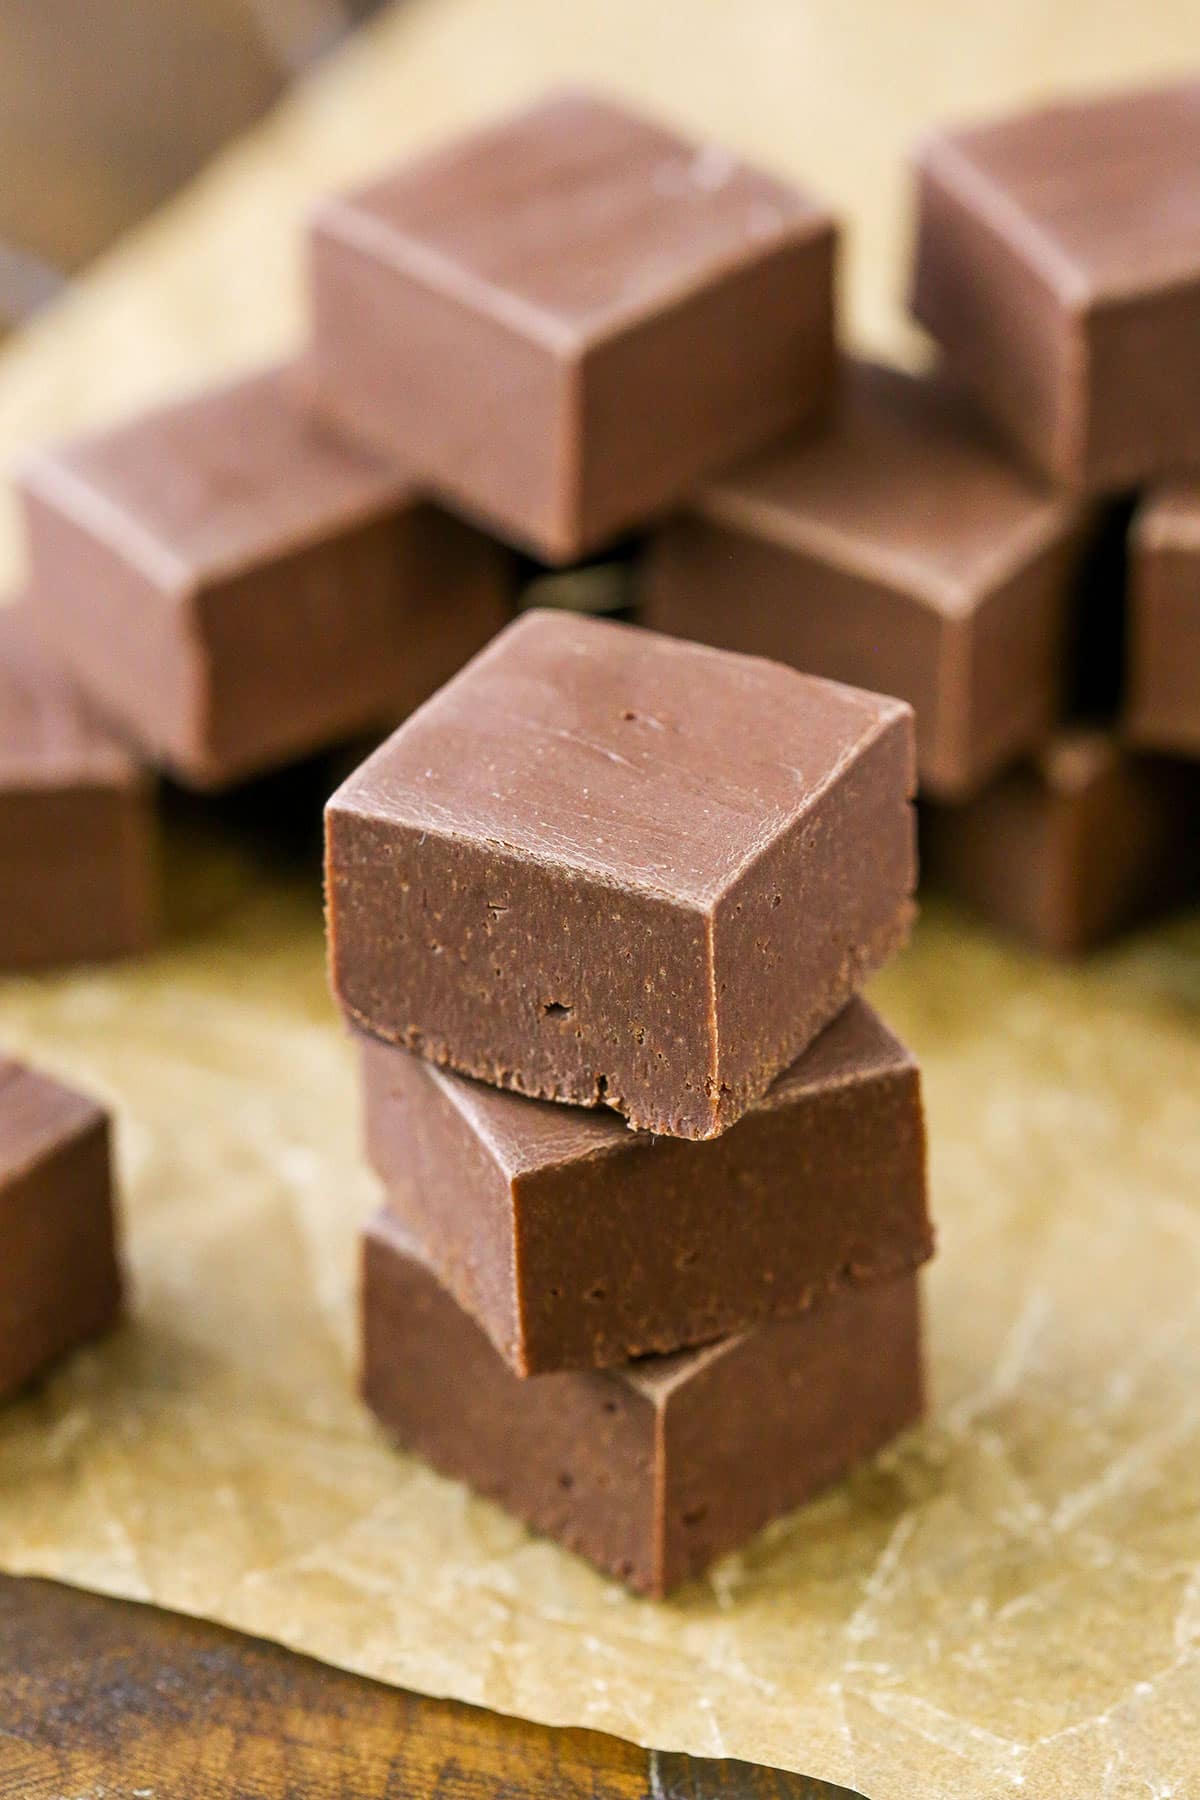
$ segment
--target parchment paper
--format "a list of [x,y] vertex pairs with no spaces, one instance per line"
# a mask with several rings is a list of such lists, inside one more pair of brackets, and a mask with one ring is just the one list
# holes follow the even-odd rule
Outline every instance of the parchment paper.
[[[324,991],[317,876],[284,871],[266,848],[194,828],[171,838],[172,937],[165,952],[140,966],[0,987],[0,1042],[96,1089],[117,1108],[135,1302],[131,1323],[0,1418],[0,1564],[225,1620],[369,1674],[548,1720],[587,1723],[671,1747],[760,1758],[851,1785],[877,1800],[991,1800],[1010,1791],[1048,1800],[1183,1800],[1200,1782],[1200,920],[1181,921],[1071,973],[1036,963],[933,906],[912,949],[873,996],[925,1059],[941,1251],[927,1284],[935,1402],[930,1426],[666,1606],[641,1603],[382,1443],[351,1397],[353,1238],[373,1189],[357,1160],[353,1068]],[[857,225],[852,315],[862,336],[908,348],[890,303],[902,238],[899,151],[922,121],[1058,85],[1175,66],[1196,46],[1192,5],[1010,4],[988,18],[963,7],[601,0],[432,0],[400,9],[0,359],[0,446],[4,450],[277,350],[297,333],[295,222],[307,196],[553,74],[595,76],[814,181]]]

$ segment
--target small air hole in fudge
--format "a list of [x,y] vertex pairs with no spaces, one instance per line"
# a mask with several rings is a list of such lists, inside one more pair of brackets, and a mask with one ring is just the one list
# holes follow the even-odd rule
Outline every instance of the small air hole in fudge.
[[570,1015],[573,1010],[572,1005],[556,1001],[544,1003],[543,1008],[543,1016],[551,1018],[562,1018]]

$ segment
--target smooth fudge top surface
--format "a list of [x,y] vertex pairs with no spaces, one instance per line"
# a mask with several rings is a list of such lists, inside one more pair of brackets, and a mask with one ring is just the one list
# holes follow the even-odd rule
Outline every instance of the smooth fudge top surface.
[[550,611],[532,611],[512,623],[358,769],[328,803],[330,812],[461,841],[705,911],[782,831],[794,825],[877,737],[912,716],[906,703],[802,674],[764,659],[708,648],[621,624]]
[[[568,1108],[489,1086],[428,1063],[421,1065],[428,1080],[438,1084],[504,1175],[510,1180],[604,1155],[647,1146],[651,1134],[632,1132],[620,1116],[598,1109]],[[916,1061],[866,1002],[856,998],[750,1109],[748,1116],[786,1107],[825,1091],[862,1084],[893,1073],[916,1069]],[[371,1041],[377,1054],[409,1057],[409,1051]]]
[[106,1116],[102,1108],[88,1097],[11,1059],[0,1058],[0,1189],[29,1172],[69,1142],[100,1124]]
[[841,369],[839,397],[827,435],[796,434],[702,484],[692,507],[708,517],[840,566],[866,579],[916,591],[949,615],[965,611],[1076,524],[1079,505],[1049,492],[1014,463],[965,394],[942,377],[912,375],[870,362],[848,360]]
[[577,91],[559,92],[510,117],[461,137],[350,196],[325,203],[317,219],[406,273],[475,307],[498,312],[522,331],[562,349],[630,322],[785,240],[831,230],[830,215],[800,192],[757,171],[715,145],[694,143],[603,98]]
[[134,760],[43,649],[28,618],[25,602],[0,605],[0,782],[32,786],[98,782],[138,783],[142,778]]
[[23,471],[24,485],[138,565],[163,589],[188,591],[194,582],[241,571],[383,515],[412,497],[412,478],[394,462],[363,448],[306,415],[291,369],[278,367],[168,405],[122,425],[31,456]]
[[973,208],[1027,255],[1066,303],[1079,305],[1131,297],[1184,282],[1200,282],[1200,81],[1152,89],[1082,98],[934,136],[925,145],[924,161]]

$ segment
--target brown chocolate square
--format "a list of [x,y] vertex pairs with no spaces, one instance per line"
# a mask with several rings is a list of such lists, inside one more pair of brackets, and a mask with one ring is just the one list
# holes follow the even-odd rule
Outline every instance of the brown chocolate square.
[[846,1281],[865,1282],[912,1271],[933,1251],[926,1200],[924,1131],[918,1065],[865,1002],[855,1001],[735,1125],[714,1142],[702,1144],[630,1131],[612,1114],[561,1108],[466,1080],[380,1040],[359,1037],[369,1158],[388,1189],[387,1209],[413,1237],[442,1282],[519,1375],[602,1366],[712,1340],[772,1318],[794,1315]]
[[323,410],[410,463],[438,491],[550,561],[570,561],[662,510],[703,473],[823,410],[832,368],[834,228],[825,210],[712,145],[694,144],[606,100],[565,92],[473,133],[318,211],[310,244],[314,325],[310,373]]
[[1075,955],[1097,946],[1117,932],[1200,892],[1200,768],[1128,751],[1110,732],[1076,727],[1059,732],[1038,755],[1005,774],[972,801],[960,806],[929,806],[922,820],[922,872],[971,904],[989,920],[1051,954]]
[[107,1115],[92,1101],[57,1082],[10,1061],[0,1060],[0,1345],[0,1395],[11,1394],[68,1351],[105,1329],[113,1320],[120,1302],[120,1277],[117,1263]]
[[917,1280],[912,1275],[828,1295],[798,1319],[768,1325],[696,1350],[649,1358],[606,1372],[566,1372],[524,1381],[513,1374],[477,1325],[454,1304],[395,1221],[379,1214],[364,1236],[363,1395],[398,1442],[640,1591],[661,1596],[842,1475],[919,1417],[923,1402]]
[[506,563],[498,548],[418,500],[409,472],[309,420],[294,390],[293,372],[276,368],[31,459],[21,481],[30,541],[33,602],[76,678],[146,752],[188,785],[214,789],[402,717],[467,659],[510,614]]
[[931,138],[921,153],[918,171],[919,216],[913,309],[1013,438],[1044,473],[1078,488],[1115,491],[1200,461],[1200,85],[1193,82],[1151,90],[1072,100]]
[[806,671],[902,697],[915,707],[921,787],[937,797],[958,798],[977,788],[1014,756],[1035,748],[1061,714],[1065,647],[1074,580],[1086,540],[1080,505],[1048,492],[1023,472],[970,403],[945,381],[855,361],[844,369],[831,431],[817,439],[788,437],[758,456],[706,480],[650,546],[645,621],[656,628],[718,646],[773,657]]
[[34,632],[27,603],[0,607],[0,969],[25,969],[113,958],[148,948],[157,935],[159,910],[157,834],[151,781],[44,650]]
[[637,1127],[683,1137],[710,1138],[734,1123],[907,937],[914,879],[912,713],[906,705],[780,667],[598,619],[538,611],[526,613],[361,766],[327,806],[327,897],[332,983],[356,1024],[462,1073],[537,1097],[616,1108]]

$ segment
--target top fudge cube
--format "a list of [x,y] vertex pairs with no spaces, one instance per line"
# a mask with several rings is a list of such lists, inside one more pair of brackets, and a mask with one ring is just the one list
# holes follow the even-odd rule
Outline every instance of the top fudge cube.
[[670,505],[706,470],[751,449],[824,408],[832,379],[834,226],[826,211],[715,147],[689,142],[598,97],[566,92],[469,136],[319,210],[310,243],[314,326],[310,373],[319,407],[380,445],[409,459],[434,488],[550,562],[577,558]]
[[1052,478],[1089,491],[1118,490],[1177,467],[1200,464],[1200,84],[1189,84],[1061,104],[931,139],[921,155],[914,311],[1033,462]]
[[687,1138],[711,1138],[732,1125],[905,939],[912,914],[914,738],[909,706],[759,660],[565,613],[531,612],[512,625],[360,767],[327,807],[327,890],[332,982],[343,1006],[358,1025],[463,1073],[540,1098],[616,1108],[635,1127]]

